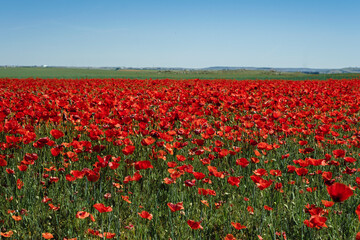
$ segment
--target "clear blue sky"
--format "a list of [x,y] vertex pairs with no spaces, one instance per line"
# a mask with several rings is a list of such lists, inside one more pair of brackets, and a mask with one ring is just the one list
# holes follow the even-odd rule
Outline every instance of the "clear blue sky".
[[162,1],[120,0],[33,0],[2,0],[0,6],[0,65],[37,65],[82,66],[169,67],[245,66],[266,67],[315,67],[327,68],[360,67],[360,0],[304,0],[300,1],[290,0],[224,0],[220,1],[204,0],[166,0]]

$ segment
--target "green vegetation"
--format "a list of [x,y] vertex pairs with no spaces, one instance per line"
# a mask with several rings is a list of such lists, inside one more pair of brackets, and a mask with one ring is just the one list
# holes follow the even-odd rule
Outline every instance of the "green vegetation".
[[323,80],[331,78],[334,79],[345,79],[358,78],[360,74],[351,73],[333,74],[308,74],[296,72],[292,73],[288,73],[272,71],[244,70],[132,70],[128,69],[116,70],[76,68],[55,68],[49,67],[45,68],[39,67],[0,67],[0,78],[44,78],[73,79],[96,78],[114,78],[137,79],[189,79],[234,79],[238,80],[251,79],[288,79],[297,80],[318,79]]

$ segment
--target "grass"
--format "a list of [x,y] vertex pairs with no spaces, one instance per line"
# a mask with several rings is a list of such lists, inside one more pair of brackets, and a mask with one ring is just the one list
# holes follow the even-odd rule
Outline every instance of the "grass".
[[0,67],[0,78],[39,78],[48,79],[52,78],[65,79],[83,79],[90,78],[92,79],[103,78],[146,79],[198,79],[226,79],[243,80],[248,79],[252,80],[259,79],[284,79],[299,80],[316,79],[323,80],[331,78],[334,79],[347,79],[358,78],[360,74],[347,73],[345,74],[308,74],[296,72],[294,73],[287,73],[271,71],[245,70],[213,70],[209,71],[199,70],[188,71],[168,70],[114,70],[92,69],[70,68],[55,68],[49,67],[45,68],[39,67]]

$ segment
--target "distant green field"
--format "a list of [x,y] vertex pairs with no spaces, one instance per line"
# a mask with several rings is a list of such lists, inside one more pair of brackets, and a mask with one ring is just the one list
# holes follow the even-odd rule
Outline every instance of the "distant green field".
[[211,70],[207,71],[203,70],[195,70],[185,71],[175,70],[171,71],[167,70],[115,70],[93,69],[69,68],[53,68],[49,67],[45,68],[37,67],[0,67],[0,78],[44,78],[73,79],[96,78],[114,78],[137,79],[188,79],[234,79],[238,80],[251,79],[286,79],[297,80],[318,79],[323,80],[331,78],[334,79],[344,79],[359,78],[360,74],[315,74],[293,73],[287,73],[271,71],[239,70]]

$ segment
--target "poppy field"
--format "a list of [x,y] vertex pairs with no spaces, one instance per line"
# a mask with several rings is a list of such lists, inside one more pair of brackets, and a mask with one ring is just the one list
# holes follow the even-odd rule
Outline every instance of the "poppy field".
[[71,79],[0,79],[0,239],[228,239],[360,239],[360,168],[358,164],[360,157],[360,79],[292,81],[288,80],[203,80]]

